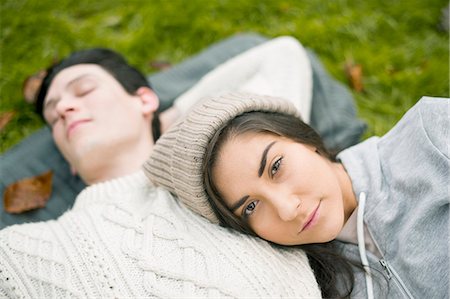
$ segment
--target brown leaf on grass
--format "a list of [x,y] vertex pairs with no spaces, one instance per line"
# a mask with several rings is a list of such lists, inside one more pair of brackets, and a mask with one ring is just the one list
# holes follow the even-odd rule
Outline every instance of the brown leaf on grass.
[[0,114],[0,133],[6,125],[10,122],[15,114],[15,112],[13,111],[8,111]]
[[363,74],[363,70],[362,65],[358,64],[354,64],[353,62],[347,62],[345,65],[345,71],[350,84],[351,88],[358,92],[362,92],[364,89],[362,81]]
[[26,102],[31,103],[31,104],[35,102],[37,98],[37,94],[40,88],[41,84],[43,80],[46,75],[46,70],[42,70],[26,78],[23,84],[22,89],[23,95],[26,101]]
[[168,69],[172,66],[170,62],[165,60],[154,60],[149,62],[149,66],[156,70],[160,71]]
[[11,184],[5,189],[3,200],[4,206],[4,210],[9,213],[20,213],[31,210],[44,207],[51,194],[52,184],[52,178],[53,174],[51,170],[40,175],[30,178],[26,178]]

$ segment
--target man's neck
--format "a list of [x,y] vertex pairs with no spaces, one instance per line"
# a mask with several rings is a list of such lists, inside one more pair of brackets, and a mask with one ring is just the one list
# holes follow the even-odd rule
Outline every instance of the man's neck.
[[150,145],[138,147],[131,150],[123,150],[118,151],[122,154],[115,154],[101,153],[101,156],[88,160],[96,162],[85,165],[81,163],[77,169],[80,176],[87,185],[91,185],[102,182],[114,179],[134,173],[140,170],[145,161],[147,160],[150,155],[153,148],[152,142]]

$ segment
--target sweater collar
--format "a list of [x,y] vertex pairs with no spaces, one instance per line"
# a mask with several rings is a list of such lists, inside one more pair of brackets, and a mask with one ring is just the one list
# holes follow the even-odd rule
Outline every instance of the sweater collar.
[[116,200],[122,198],[124,194],[127,194],[127,198],[130,193],[140,193],[144,189],[146,190],[154,187],[153,183],[147,178],[142,170],[139,170],[138,172],[103,182],[94,184],[87,187],[78,195],[73,206],[73,210],[81,209],[94,204],[117,201]]

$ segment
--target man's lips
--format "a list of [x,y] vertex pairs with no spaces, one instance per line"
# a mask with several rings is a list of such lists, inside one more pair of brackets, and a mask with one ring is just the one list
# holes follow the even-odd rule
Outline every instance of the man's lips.
[[80,125],[87,122],[90,122],[90,119],[80,119],[82,120],[73,121],[67,128],[67,133],[66,133],[68,138],[69,138],[72,132]]
[[321,203],[321,201],[319,201],[319,203],[312,213],[310,214],[301,230],[300,230],[299,234],[300,233],[312,226],[316,221],[318,217],[318,211],[320,207]]

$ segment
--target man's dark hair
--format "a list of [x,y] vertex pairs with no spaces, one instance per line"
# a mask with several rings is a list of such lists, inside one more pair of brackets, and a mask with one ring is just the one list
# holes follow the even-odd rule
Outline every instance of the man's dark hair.
[[[128,93],[132,95],[141,87],[147,87],[151,88],[150,84],[142,73],[128,63],[124,57],[118,53],[112,50],[104,48],[94,48],[90,49],[82,50],[73,53],[59,62],[47,69],[47,73],[43,80],[36,99],[36,111],[43,118],[43,107],[45,98],[51,83],[57,74],[66,68],[69,67],[80,64],[96,64],[113,76],[123,87]],[[158,114],[155,113],[152,124],[153,136],[155,141],[160,137],[160,126]]]

